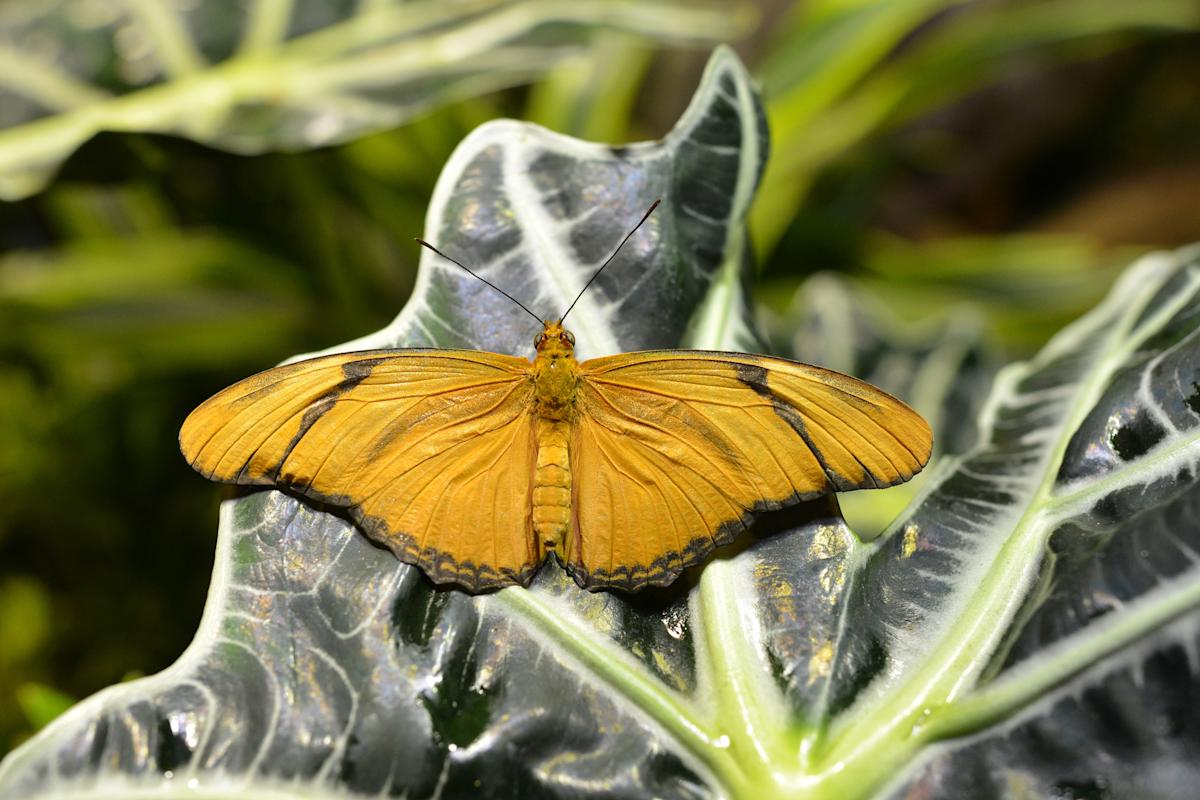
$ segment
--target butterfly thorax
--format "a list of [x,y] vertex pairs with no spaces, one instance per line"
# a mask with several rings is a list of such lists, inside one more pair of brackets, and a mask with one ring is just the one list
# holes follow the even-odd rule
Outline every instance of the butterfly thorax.
[[578,363],[573,355],[574,336],[562,327],[561,322],[546,322],[544,330],[535,340],[537,352],[533,367],[537,408],[539,416],[545,419],[559,421],[569,420],[573,417],[578,378]]

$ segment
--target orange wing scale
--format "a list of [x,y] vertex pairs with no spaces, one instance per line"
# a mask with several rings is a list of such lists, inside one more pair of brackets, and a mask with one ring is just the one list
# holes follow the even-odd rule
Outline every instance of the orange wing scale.
[[472,351],[410,350],[360,352],[321,357],[270,370],[245,380],[214,396],[191,414],[180,432],[181,447],[192,466],[210,479],[244,484],[273,485],[346,508],[361,528],[404,561],[419,566],[437,582],[454,582],[476,590],[528,581],[536,569],[538,553],[529,534],[534,448],[531,365],[526,359]]
[[792,361],[741,354],[695,351],[649,351],[595,359],[581,364],[576,430],[571,459],[575,482],[574,527],[569,569],[586,588],[616,587],[628,590],[671,583],[683,570],[744,530],[755,512],[782,507],[829,491],[889,486],[909,479],[929,458],[933,438],[926,422],[908,406],[872,386],[841,374]]

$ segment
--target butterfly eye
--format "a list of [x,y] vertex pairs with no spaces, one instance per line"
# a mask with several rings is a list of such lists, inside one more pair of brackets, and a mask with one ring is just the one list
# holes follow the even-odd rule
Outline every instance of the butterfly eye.
[[573,347],[575,344],[575,338],[572,333],[568,331],[564,331],[564,335],[568,343]]
[[540,348],[545,341],[545,335],[540,333],[535,337],[535,348]]

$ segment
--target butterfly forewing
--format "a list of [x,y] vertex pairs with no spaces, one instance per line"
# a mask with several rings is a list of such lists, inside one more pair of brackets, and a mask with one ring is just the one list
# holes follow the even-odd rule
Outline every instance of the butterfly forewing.
[[530,580],[539,554],[531,536],[529,503],[534,458],[531,364],[525,359],[474,351],[412,350],[349,353],[317,358],[268,371],[235,384],[200,406],[186,421],[179,437],[184,454],[197,470],[216,481],[276,486],[346,508],[366,533],[440,582],[453,582],[475,591]]
[[843,375],[796,362],[742,354],[693,351],[649,351],[595,359],[581,364],[573,453],[575,529],[569,568],[589,589],[610,585],[630,590],[672,582],[683,569],[742,532],[754,512],[779,507],[834,490],[883,487],[907,480],[924,465],[930,454],[932,435],[923,419],[903,403],[865,383]]

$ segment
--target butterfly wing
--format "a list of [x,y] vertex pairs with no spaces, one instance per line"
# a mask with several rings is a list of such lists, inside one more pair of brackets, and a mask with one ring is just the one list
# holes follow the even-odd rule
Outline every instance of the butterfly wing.
[[907,480],[924,466],[931,452],[932,434],[926,422],[911,408],[882,391],[849,376],[788,360],[734,353],[694,351],[651,351],[622,354],[583,362],[578,393],[575,438],[572,444],[575,524],[568,568],[585,588],[616,587],[632,591],[647,585],[669,585],[683,570],[744,530],[755,512],[777,508],[835,490],[884,487]]
[[180,434],[181,450],[193,467],[210,479],[239,484],[272,485],[347,509],[367,535],[391,549],[403,561],[420,566],[437,583],[457,583],[472,591],[530,581],[539,555],[531,536],[530,502],[534,447],[531,365],[526,359],[474,351],[403,350],[359,352],[320,357],[272,369],[237,383],[202,404],[186,420]]

